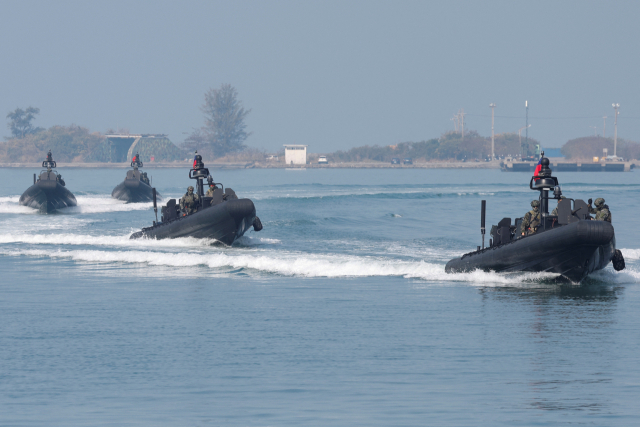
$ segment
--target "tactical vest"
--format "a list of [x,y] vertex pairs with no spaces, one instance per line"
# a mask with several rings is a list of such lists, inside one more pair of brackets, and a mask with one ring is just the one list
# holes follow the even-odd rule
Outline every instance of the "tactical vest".
[[[536,232],[538,227],[539,227],[541,222],[540,211],[535,211],[533,209],[527,213],[528,217],[529,215],[528,228],[530,228],[532,232]],[[526,217],[525,220],[526,222]]]
[[187,192],[183,197],[181,201],[183,207],[188,209],[191,210],[195,208],[196,194],[189,195]]
[[605,221],[611,223],[612,221],[612,216],[609,210],[605,208],[603,208],[597,210],[596,217],[595,219]]

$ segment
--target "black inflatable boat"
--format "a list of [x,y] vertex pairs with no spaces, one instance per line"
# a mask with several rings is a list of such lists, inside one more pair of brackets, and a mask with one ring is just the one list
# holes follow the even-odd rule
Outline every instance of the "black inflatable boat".
[[[198,197],[197,208],[194,213],[188,214],[181,208],[175,199],[170,199],[166,205],[161,208],[161,222],[154,221],[154,225],[131,235],[130,239],[145,238],[165,239],[169,238],[190,237],[214,239],[229,246],[252,227],[257,231],[262,230],[262,224],[256,214],[255,206],[250,199],[239,199],[233,190],[226,188],[220,183],[214,183],[208,171],[203,165],[201,156],[196,154],[194,169],[190,170],[189,177],[197,180],[197,191]],[[212,197],[204,197],[203,180],[206,176],[209,186],[217,186]],[[154,197],[154,209],[157,215],[157,203]]]
[[[153,198],[151,183],[146,174],[138,169],[144,167],[139,155],[140,154],[136,154],[131,163],[132,170],[128,170],[124,181],[116,186],[113,190],[111,196],[116,199],[124,201],[127,203],[152,202]],[[161,198],[160,194],[157,193],[156,197]]]
[[77,201],[75,197],[66,187],[65,182],[60,174],[53,170],[56,166],[56,162],[52,158],[52,154],[49,150],[46,160],[42,163],[42,167],[47,169],[40,172],[38,178],[34,173],[34,184],[27,189],[21,196],[19,200],[19,204],[36,209],[41,213],[47,214],[63,208],[77,205]]
[[[511,218],[504,218],[497,225],[492,227],[489,248],[480,247],[475,251],[451,260],[446,264],[445,271],[449,273],[479,270],[501,272],[547,272],[560,274],[573,282],[579,282],[593,272],[604,268],[612,261],[615,270],[623,270],[625,261],[620,251],[616,250],[614,228],[609,222],[593,220],[589,213],[589,206],[582,200],[567,199],[558,205],[557,215],[549,215],[548,210],[548,199],[560,199],[561,193],[557,178],[552,176],[548,158],[542,157],[540,173],[530,179],[530,189],[540,191],[540,200],[541,223],[536,233],[522,237],[522,218],[516,219],[515,224],[511,225]],[[485,201],[482,201],[481,229],[484,239]],[[549,197],[549,190],[553,190],[553,197]]]

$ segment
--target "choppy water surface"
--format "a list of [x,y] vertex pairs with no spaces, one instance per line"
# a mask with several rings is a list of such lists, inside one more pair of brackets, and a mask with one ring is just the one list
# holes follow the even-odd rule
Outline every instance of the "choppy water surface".
[[[529,175],[488,170],[257,170],[213,171],[215,180],[254,200],[265,230],[250,233],[230,249],[196,239],[130,241],[128,235],[153,221],[152,204],[125,205],[110,198],[110,191],[124,178],[124,170],[64,170],[67,186],[78,198],[78,206],[47,217],[17,204],[19,196],[30,184],[34,170],[0,169],[0,425],[17,425],[631,425],[640,423],[640,298],[639,179],[637,173],[598,174],[558,173],[564,192],[574,198],[605,197],[613,213],[618,245],[627,259],[627,270],[618,274],[609,267],[574,287],[545,274],[444,274],[445,261],[479,245],[479,200],[487,199],[489,222],[524,215],[536,194],[528,189]],[[190,183],[185,170],[147,170],[163,196],[179,197]]]

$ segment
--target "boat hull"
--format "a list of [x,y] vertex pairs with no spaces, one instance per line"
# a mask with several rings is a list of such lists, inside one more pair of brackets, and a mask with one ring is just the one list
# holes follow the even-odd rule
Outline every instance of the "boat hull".
[[46,214],[53,213],[60,209],[73,206],[77,206],[77,201],[74,195],[68,189],[57,182],[48,180],[37,182],[26,190],[21,196],[19,200],[19,204],[36,209],[41,213]]
[[223,202],[201,210],[193,214],[181,217],[169,222],[156,225],[142,230],[131,235],[130,239],[147,238],[163,239],[189,237],[214,239],[225,244],[230,245],[252,227],[256,216],[255,206],[250,199],[237,199]]
[[[127,203],[134,203],[149,202],[153,201],[153,196],[152,187],[139,180],[125,180],[113,189],[111,196],[116,199],[124,201]],[[160,198],[159,193],[156,197]]]
[[576,222],[519,239],[506,244],[466,254],[461,257],[450,260],[444,270],[449,273],[468,272],[475,270],[502,272],[547,272],[559,274],[574,282],[579,282],[592,272],[605,268],[611,261],[615,253],[615,235],[613,225],[604,221],[584,221]]

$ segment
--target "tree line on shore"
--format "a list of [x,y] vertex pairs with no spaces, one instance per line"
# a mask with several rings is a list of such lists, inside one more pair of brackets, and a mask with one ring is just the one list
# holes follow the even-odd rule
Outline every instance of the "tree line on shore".
[[[204,96],[204,103],[200,108],[204,116],[204,125],[194,130],[188,138],[178,147],[163,150],[155,156],[155,161],[176,161],[191,156],[196,149],[208,160],[246,161],[262,161],[266,156],[266,151],[246,146],[244,142],[252,134],[246,130],[245,118],[252,111],[244,108],[235,88],[228,84],[223,84],[220,88],[207,91]],[[108,162],[110,148],[106,136],[74,124],[67,126],[53,126],[47,129],[35,127],[33,123],[40,110],[34,107],[18,108],[6,115],[11,133],[0,146],[0,162],[37,162],[48,148],[54,150],[56,159],[63,162]],[[415,161],[481,161],[491,155],[491,138],[483,136],[472,130],[463,135],[459,132],[447,132],[439,137],[417,142],[403,142],[388,146],[366,145],[326,154],[329,160],[335,162],[363,162],[372,161],[389,162],[394,158],[411,158]],[[614,142],[612,138],[590,136],[569,140],[561,148],[562,154],[569,159],[588,159],[602,156],[604,147],[611,156],[614,152]],[[515,133],[495,134],[494,153],[498,156],[520,156],[525,142],[527,152],[533,153],[540,142],[532,138],[525,140]],[[618,138],[616,155],[630,160],[640,158],[640,143]]]
[[[411,158],[415,161],[458,161],[483,160],[489,157],[491,152],[491,138],[481,136],[475,130],[465,133],[463,140],[461,133],[457,132],[444,133],[441,137],[418,142],[405,142],[387,146],[367,145],[346,150],[327,154],[328,160],[336,162],[351,162],[374,161],[389,162],[394,158]],[[576,160],[584,160],[603,156],[603,149],[607,148],[609,156],[614,154],[614,138],[606,138],[598,136],[589,136],[569,140],[560,148],[564,158]],[[510,156],[519,158],[522,153],[521,143],[526,141],[516,133],[495,134],[494,141],[494,152],[496,156],[503,157]],[[640,159],[640,143],[618,138],[616,150],[617,156],[627,159]],[[527,147],[528,153],[534,153],[537,145],[541,145],[539,141],[528,137]]]
[[[339,151],[327,155],[330,161],[339,162],[350,162],[373,161],[389,162],[394,158],[411,158],[415,161],[424,161],[439,160],[444,161],[483,160],[491,155],[491,138],[483,137],[476,131],[467,131],[464,136],[458,132],[445,133],[441,137],[418,142],[404,142],[387,146],[363,146],[344,151]],[[496,156],[518,156],[521,152],[521,140],[517,134],[505,133],[494,136],[494,152]],[[529,152],[534,152],[536,145],[541,144],[536,139],[529,138],[527,142]]]
[[[31,106],[25,109],[18,108],[5,116],[9,121],[7,125],[11,133],[0,146],[0,162],[37,162],[49,148],[54,151],[56,160],[64,162],[108,162],[111,158],[110,153],[112,149],[105,135],[74,124],[67,126],[53,126],[48,129],[33,126],[33,122],[41,110]],[[256,150],[248,148],[244,143],[250,133],[246,131],[245,119],[251,110],[245,110],[238,98],[238,93],[230,84],[224,84],[218,89],[211,89],[204,94],[205,102],[200,108],[204,116],[204,126],[197,129],[178,147],[173,146],[167,147],[167,138],[157,150],[147,153],[140,153],[143,160],[148,161],[153,154],[155,161],[177,161],[193,155],[195,148],[208,159],[220,158],[240,153],[256,157]],[[110,130],[105,134],[116,133]]]

